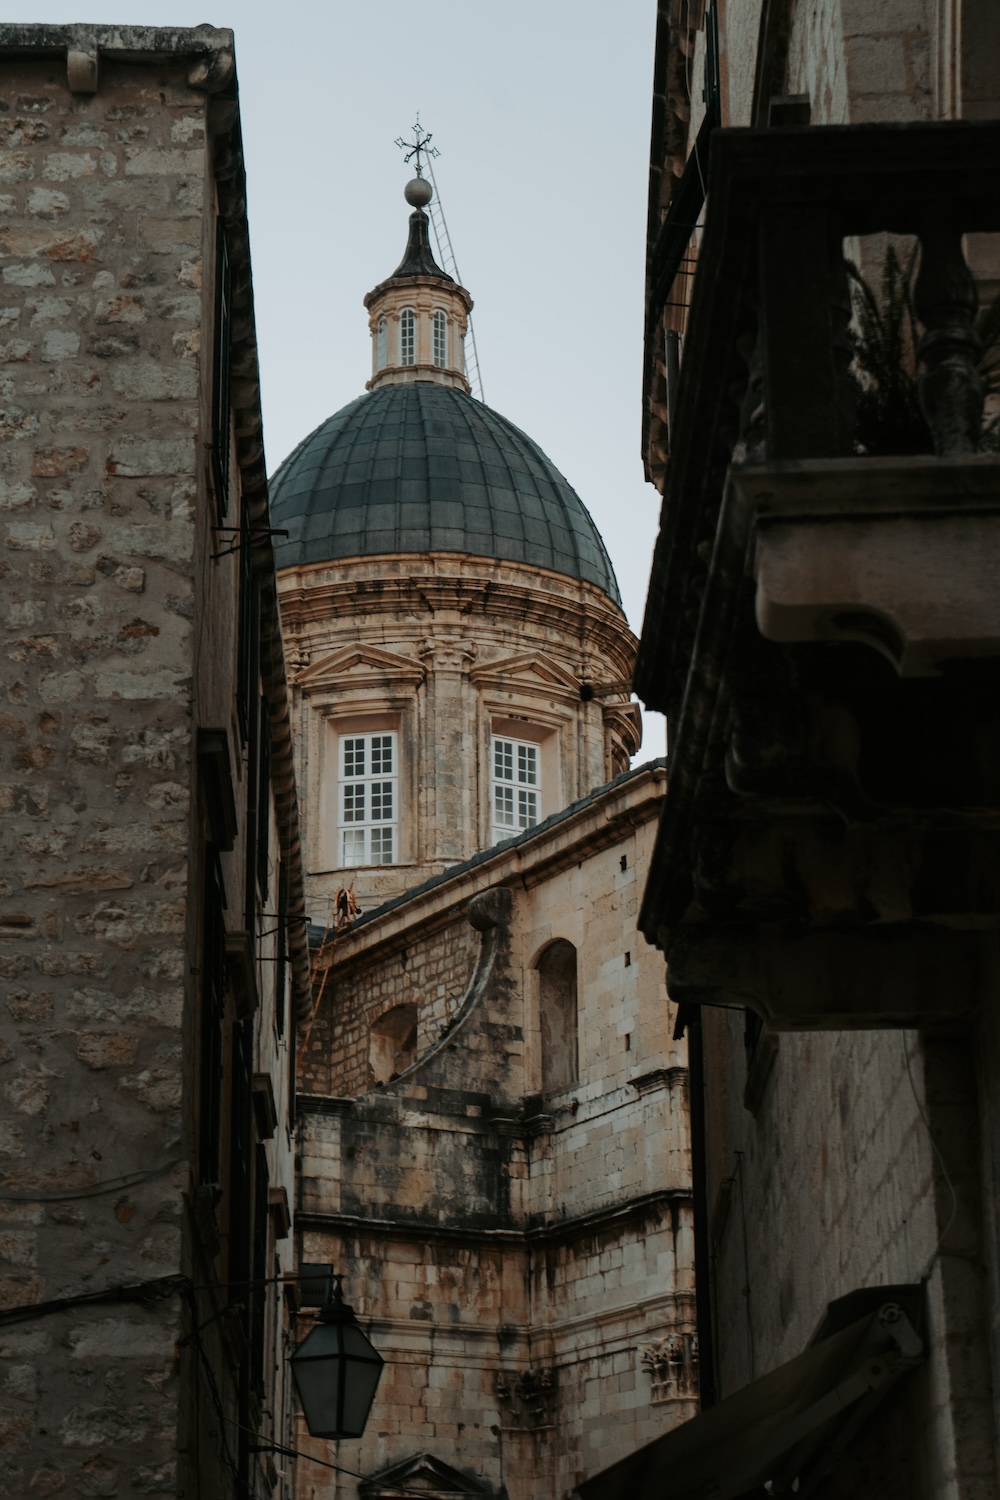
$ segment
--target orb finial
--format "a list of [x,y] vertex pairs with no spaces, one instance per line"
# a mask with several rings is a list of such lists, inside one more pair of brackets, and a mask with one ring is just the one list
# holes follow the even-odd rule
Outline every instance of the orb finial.
[[409,181],[404,188],[404,198],[413,208],[423,209],[429,204],[433,196],[433,189],[429,181],[421,176],[417,176]]

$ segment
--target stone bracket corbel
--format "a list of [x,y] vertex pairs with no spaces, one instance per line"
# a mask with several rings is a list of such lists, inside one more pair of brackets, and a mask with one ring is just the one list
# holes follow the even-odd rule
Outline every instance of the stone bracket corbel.
[[81,33],[74,38],[74,42],[67,50],[67,81],[70,92],[77,94],[92,94],[97,92],[99,84],[99,50],[94,40]]
[[952,927],[934,923],[902,922],[851,928],[796,929],[781,923],[754,925],[682,924],[664,935],[668,943],[667,991],[676,1003],[753,1009],[771,1031],[848,1030],[945,1025],[962,1021],[994,995],[1000,964],[1000,946],[996,930]]
[[856,642],[872,647],[891,662],[901,677],[939,676],[947,664],[1000,658],[1000,460],[991,454],[968,457],[857,458],[774,462],[730,471],[736,499],[749,515],[748,567],[756,581],[756,622],[765,638],[779,643]]

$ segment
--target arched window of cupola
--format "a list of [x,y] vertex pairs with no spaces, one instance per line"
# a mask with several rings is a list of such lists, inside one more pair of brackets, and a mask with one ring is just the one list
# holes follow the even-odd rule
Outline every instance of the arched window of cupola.
[[405,308],[401,311],[399,320],[400,362],[401,366],[413,366],[416,361],[416,317],[413,308]]
[[387,363],[387,322],[384,317],[379,319],[377,327],[376,356],[377,368],[381,370]]
[[434,311],[432,319],[432,363],[437,367],[445,367],[447,363],[447,352],[448,334],[447,317],[443,310],[438,309]]
[[539,1017],[541,1041],[542,1089],[546,1093],[567,1089],[578,1081],[577,953],[573,944],[560,938],[545,948],[537,962],[539,981]]

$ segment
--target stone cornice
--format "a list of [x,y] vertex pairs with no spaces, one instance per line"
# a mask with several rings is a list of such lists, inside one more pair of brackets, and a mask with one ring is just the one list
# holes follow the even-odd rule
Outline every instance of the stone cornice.
[[374,318],[381,310],[380,304],[389,292],[398,290],[400,296],[395,299],[401,307],[409,304],[413,299],[413,290],[426,289],[435,299],[442,300],[452,296],[461,302],[467,314],[475,304],[467,289],[451,279],[445,280],[429,274],[424,275],[408,275],[404,277],[391,277],[376,285],[363,299],[365,308],[371,311]]
[[[398,1239],[441,1240],[463,1243],[504,1244],[521,1249],[570,1243],[583,1236],[615,1226],[624,1229],[651,1216],[661,1215],[675,1203],[690,1204],[693,1197],[689,1188],[668,1188],[651,1192],[578,1215],[540,1224],[512,1227],[443,1224],[438,1221],[390,1219],[298,1209],[295,1216],[296,1231],[327,1232]],[[304,1109],[308,1108],[305,1096],[299,1102]]]
[[162,62],[172,59],[189,64],[189,86],[214,94],[235,80],[234,40],[232,30],[205,25],[189,28],[77,23],[58,25],[16,23],[0,25],[0,56],[14,54],[23,57],[66,54],[69,86],[73,92],[92,93],[99,87],[99,62],[102,55],[123,62]]
[[307,625],[349,619],[352,615],[393,616],[399,620],[426,620],[431,615],[455,617],[468,632],[470,617],[478,616],[533,625],[548,635],[557,630],[603,657],[621,681],[630,681],[637,644],[620,609],[597,586],[540,568],[534,569],[459,553],[427,553],[418,559],[406,554],[343,560],[282,569],[278,583],[283,618],[288,631],[299,632]]

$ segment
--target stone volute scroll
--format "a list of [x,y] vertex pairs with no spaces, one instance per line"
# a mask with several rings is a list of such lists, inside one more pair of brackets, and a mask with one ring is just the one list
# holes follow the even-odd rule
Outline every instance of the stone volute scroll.
[[477,893],[468,903],[467,916],[470,925],[482,934],[482,945],[469,983],[453,1018],[443,1031],[437,1041],[405,1068],[399,1068],[397,1081],[409,1080],[425,1069],[444,1051],[454,1046],[457,1034],[467,1025],[495,981],[509,940],[509,930],[512,911],[512,895],[509,890],[498,887]]

